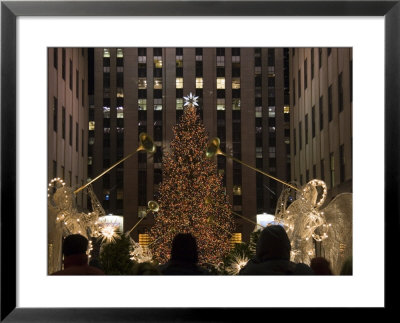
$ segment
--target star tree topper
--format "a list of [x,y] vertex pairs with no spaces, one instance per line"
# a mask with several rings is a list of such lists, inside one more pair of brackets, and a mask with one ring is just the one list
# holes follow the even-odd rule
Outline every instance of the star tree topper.
[[183,98],[185,99],[184,107],[189,106],[198,106],[197,100],[198,98],[198,96],[192,96],[194,95],[190,92],[191,93],[187,96]]

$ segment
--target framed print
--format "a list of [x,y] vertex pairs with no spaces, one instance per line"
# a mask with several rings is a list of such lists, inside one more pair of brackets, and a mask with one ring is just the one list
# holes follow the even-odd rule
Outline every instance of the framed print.
[[[400,4],[395,1],[165,1],[2,1],[1,8],[1,320],[7,322],[31,321],[74,322],[95,321],[235,321],[238,315],[266,315],[268,308],[332,307],[391,308],[389,281],[397,282],[397,278],[391,275],[387,261],[396,253],[396,241],[391,240],[398,232],[398,184],[399,56]],[[52,93],[47,74],[48,64],[60,65],[70,81],[67,85],[81,102],[88,101],[90,97],[83,97],[83,89],[88,88],[87,80],[72,63],[72,58],[88,55],[88,47],[105,62],[110,54],[102,48],[114,48],[117,67],[129,69],[117,59],[125,56],[116,49],[131,48],[125,54],[135,55],[135,63],[147,55],[136,55],[141,47],[152,48],[155,68],[139,71],[136,63],[134,73],[151,74],[155,94],[166,82],[156,67],[163,64],[156,51],[173,47],[174,94],[184,87],[183,77],[190,77],[178,68],[181,61],[179,48],[190,48],[193,61],[204,54],[194,48],[232,48],[232,62],[240,58],[239,50],[248,48],[287,48],[297,49],[299,53],[305,48],[323,48],[326,56],[340,48],[348,49],[354,59],[344,69],[343,77],[350,80],[350,96],[354,95],[354,120],[352,111],[347,117],[354,143],[349,150],[354,161],[351,171],[354,178],[354,236],[353,249],[354,271],[352,276],[328,279],[291,277],[261,278],[254,276],[233,280],[229,277],[213,276],[204,280],[184,277],[129,277],[123,276],[77,277],[47,277],[47,259],[47,238],[46,193],[50,169],[47,158],[47,127],[55,121],[41,107],[52,104],[48,93]],[[84,134],[66,108],[59,111],[64,121],[57,126],[80,157],[84,156]],[[217,71],[216,88],[225,90],[225,80],[229,78],[227,87],[246,93],[247,85],[234,73],[241,73],[233,69],[228,71]],[[333,155],[327,155],[326,160],[301,174],[301,182],[324,167],[330,167],[326,174],[334,177],[335,166],[344,167],[345,155],[339,147],[336,164]],[[306,64],[291,72],[288,87],[300,96],[300,78],[306,82],[307,77],[299,73]],[[215,97],[216,110],[225,110],[225,102],[240,112],[240,102],[232,91],[232,97]],[[163,100],[155,95],[150,102],[134,96],[136,105],[151,104],[155,111],[162,111]],[[331,116],[314,115],[311,109],[303,125],[307,134],[316,131],[308,127],[308,120],[322,118],[329,125]],[[201,75],[192,78],[196,95],[206,88]],[[123,130],[123,108],[115,112],[115,121]],[[69,184],[84,185],[83,178],[69,174]],[[119,91],[118,85],[115,91],[117,106],[122,97],[129,101],[130,95]],[[324,95],[317,95],[327,106],[331,105],[331,89]],[[241,197],[241,183],[231,183],[235,196]],[[138,89],[146,89],[147,80],[143,77],[137,83]],[[149,119],[154,125],[154,136],[158,136],[157,120]],[[301,120],[296,119],[297,133],[302,133]],[[184,102],[174,98],[177,112]],[[55,48],[70,48],[72,53],[52,50]],[[130,86],[128,76],[123,81],[116,76],[115,82],[124,82]],[[95,130],[95,121],[89,121],[89,130]],[[274,124],[263,123],[271,131],[275,130]],[[217,53],[216,64],[225,64]],[[59,63],[66,54],[69,64]],[[108,71],[105,65],[100,67],[102,75]],[[105,192],[102,201],[108,201],[109,192]],[[306,55],[318,56],[318,49]],[[108,116],[109,110],[102,110],[101,116]],[[253,139],[247,139],[250,146],[257,143]],[[287,56],[297,57],[294,49]],[[268,77],[261,82],[276,82]],[[112,165],[103,158],[102,165]],[[76,75],[77,83],[73,82],[71,75]],[[275,296],[262,291],[270,289]],[[54,175],[61,169],[56,164]],[[176,98],[189,95],[181,92]],[[344,82],[340,73],[338,84]],[[102,96],[102,107],[107,107]],[[61,98],[57,104],[64,107]],[[229,137],[235,137],[231,128]],[[101,84],[108,83],[105,76]]]

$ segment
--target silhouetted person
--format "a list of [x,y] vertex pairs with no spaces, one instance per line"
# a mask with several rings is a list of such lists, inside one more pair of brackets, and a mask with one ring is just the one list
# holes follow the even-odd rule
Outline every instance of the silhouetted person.
[[352,257],[350,256],[343,264],[341,268],[340,275],[352,275]]
[[142,263],[137,263],[133,268],[133,275],[161,275],[161,270],[160,272],[159,268],[148,262],[144,262]]
[[59,271],[52,274],[53,275],[104,275],[103,271],[97,268],[88,265],[88,257],[86,253],[88,246],[88,240],[83,236],[78,234],[74,234],[66,237],[63,242],[64,268],[64,270]]
[[290,261],[290,255],[291,247],[289,239],[284,228],[279,225],[270,225],[263,229],[258,240],[256,247],[256,256],[252,259],[243,267],[239,273],[239,275],[313,275],[314,273],[310,267],[302,263],[297,264]]
[[332,271],[331,270],[329,261],[322,257],[317,257],[312,259],[311,260],[310,266],[314,273],[314,274],[319,275],[333,275]]
[[207,273],[205,270],[197,265],[198,259],[198,252],[196,240],[191,234],[184,234],[180,233],[175,236],[172,242],[171,255],[170,261],[159,267],[163,275],[203,275]]

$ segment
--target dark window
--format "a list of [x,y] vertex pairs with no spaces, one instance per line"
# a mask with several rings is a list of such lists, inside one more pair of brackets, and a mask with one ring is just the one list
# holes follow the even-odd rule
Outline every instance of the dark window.
[[75,142],[76,146],[76,151],[78,151],[79,141],[79,129],[77,121],[76,124],[76,144]]
[[82,128],[81,133],[81,156],[84,156],[84,131]]
[[324,167],[325,169],[324,159],[322,159],[321,162],[321,180],[324,180],[325,178],[325,171]]
[[240,93],[241,93],[240,89],[233,89],[232,92],[232,98],[240,98]]
[[313,106],[312,109],[312,138],[316,137],[315,136],[315,106]]
[[153,51],[153,56],[162,56],[162,48],[154,48]]
[[106,88],[110,88],[110,73],[106,72],[104,73],[103,74],[103,87]]
[[334,152],[330,153],[330,169],[331,183],[331,187],[332,189],[335,185],[335,170],[334,163],[335,165],[334,158],[334,153],[332,153]]
[[147,186],[146,175],[146,171],[140,170],[139,169],[138,176],[138,204],[141,206],[145,206],[147,203],[146,194]]
[[69,145],[72,146],[72,133],[73,129],[72,131],[73,126],[72,117],[73,116],[69,115]]
[[319,99],[319,118],[320,126],[320,130],[322,130],[324,126],[323,121],[323,97],[322,95]]
[[66,51],[64,47],[62,50],[62,77],[65,81],[66,67]]
[[162,68],[154,68],[153,75],[155,77],[162,77]]
[[176,77],[183,77],[183,67],[177,67],[176,70]]
[[342,73],[340,73],[338,77],[338,94],[339,108],[339,112],[343,111],[343,88],[342,77]]
[[53,130],[57,132],[58,120],[58,100],[55,96],[54,98],[53,109]]
[[53,62],[54,68],[56,68],[57,70],[58,66],[58,48],[54,48],[53,51]]
[[296,98],[295,85],[295,79],[293,79],[293,106],[294,106],[296,102]]
[[306,114],[305,117],[305,142],[306,146],[308,143],[308,114]]
[[[268,87],[275,87],[275,77],[268,77]],[[261,84],[260,85],[261,87]]]
[[162,163],[162,151],[161,147],[157,146],[156,148],[156,152],[154,154],[154,163]]
[[328,116],[329,122],[332,121],[333,115],[333,111],[332,94],[332,85],[330,85],[328,89]]
[[312,48],[311,51],[311,77],[313,80],[314,76],[314,48]]
[[203,62],[201,61],[196,61],[196,76],[198,77],[202,77],[203,75]]
[[66,125],[66,112],[65,107],[62,107],[62,139],[65,139]]
[[146,65],[145,63],[139,63],[138,66],[138,77],[145,77],[147,76],[147,72]]
[[261,75],[257,75],[255,78],[255,87],[261,87],[262,85],[262,79]]
[[161,183],[162,181],[162,170],[157,168],[155,169],[154,170],[154,184],[156,184],[156,185]]
[[294,146],[294,155],[296,155],[297,149],[297,145],[296,134],[296,130],[295,128],[293,134],[294,144],[293,142]]
[[299,69],[298,74],[298,97],[301,97],[301,72]]
[[203,48],[195,48],[195,55],[198,56],[202,56],[203,54]]
[[53,160],[53,178],[56,178],[57,176],[57,162]]
[[183,96],[183,89],[176,89],[176,98],[182,98]]
[[232,48],[232,56],[240,56],[240,48]]
[[307,62],[307,58],[304,62],[304,88],[307,89],[307,67],[308,69]]
[[225,98],[225,90],[221,89],[217,89],[217,98]]
[[261,57],[255,57],[255,66],[261,66]]
[[340,181],[343,183],[345,180],[345,164],[344,149],[344,145],[340,145]]
[[274,66],[275,64],[275,49],[268,49],[268,66]]
[[146,48],[138,48],[138,56],[146,56],[147,52]]
[[69,86],[70,90],[72,90],[73,82],[73,69],[72,60],[70,60],[70,64],[69,67],[70,65],[69,74]]
[[217,77],[224,77],[225,75],[225,68],[223,67],[217,67],[216,71],[217,75]]
[[302,124],[300,120],[299,125],[299,150],[303,149],[302,148]]
[[330,54],[331,56],[331,52],[332,48],[327,48],[328,57]]
[[216,56],[225,56],[225,48],[216,48]]
[[79,72],[80,71],[76,70],[76,98],[79,98]]
[[153,93],[153,97],[156,98],[161,99],[162,97],[162,90],[160,89],[155,89]]
[[353,92],[352,94],[353,90],[352,92],[353,86],[353,65],[351,60],[349,63],[349,74],[350,82],[349,80],[350,88],[350,102],[352,102]]
[[138,92],[138,98],[141,99],[146,99],[147,97],[147,90],[145,89],[139,89]]
[[322,66],[322,48],[319,48],[319,68],[323,67]]
[[124,86],[123,77],[123,73],[121,72],[117,72],[117,79],[116,86],[120,88],[122,88]]

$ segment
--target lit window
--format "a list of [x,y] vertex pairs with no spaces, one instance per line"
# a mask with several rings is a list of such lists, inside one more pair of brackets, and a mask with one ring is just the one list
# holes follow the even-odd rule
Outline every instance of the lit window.
[[270,127],[269,128],[269,132],[271,133],[275,133],[276,131],[276,127],[272,126]]
[[217,101],[217,110],[225,110],[225,99],[223,98],[218,98]]
[[138,99],[138,110],[147,110],[147,100],[145,99]]
[[261,66],[255,66],[255,74],[261,74]]
[[106,118],[110,118],[110,107],[103,107],[103,117]]
[[122,127],[116,127],[116,129],[117,133],[122,134],[120,133],[124,133],[124,128]]
[[123,109],[124,111],[123,107],[117,107],[117,118],[124,118],[124,113]]
[[286,113],[286,114],[290,113],[290,107],[288,106],[284,106],[284,113]]
[[233,188],[233,195],[242,195],[241,186],[239,185],[234,185]]
[[158,110],[156,111],[162,110],[162,99],[154,99],[154,110]]
[[240,56],[232,56],[232,63],[240,63]]
[[183,67],[183,56],[176,56],[176,67]]
[[92,165],[93,161],[93,157],[89,156],[88,157],[88,165]]
[[225,78],[217,78],[217,89],[225,89]]
[[233,78],[232,81],[232,89],[240,89],[240,78]]
[[183,110],[183,99],[181,98],[177,98],[176,101],[176,109],[179,110]]
[[146,89],[147,87],[147,79],[145,78],[139,78],[138,81],[138,89]]
[[157,68],[162,68],[162,56],[154,56],[154,67]]
[[262,116],[262,106],[257,106],[256,108],[255,117],[257,118],[261,118]]
[[103,52],[103,57],[108,58],[110,57],[110,53],[109,49],[104,49]]
[[225,56],[217,56],[217,66],[224,66],[225,64],[224,65],[225,60]]
[[262,158],[262,147],[258,147],[260,146],[256,147],[256,158]]
[[275,106],[270,106],[269,109],[269,117],[275,117]]
[[225,170],[223,169],[218,169],[218,174],[222,176],[224,176],[225,172]]
[[93,145],[95,142],[95,137],[89,137],[88,143],[90,144],[88,145]]
[[154,89],[162,89],[162,78],[154,78]]
[[183,78],[176,78],[176,88],[179,89],[183,89]]
[[241,102],[239,98],[233,98],[232,101],[232,110],[240,110],[240,106]]
[[270,146],[269,149],[269,157],[271,158],[275,158],[276,156],[276,147]]
[[89,130],[95,130],[95,121],[89,121]]
[[123,58],[124,57],[123,53],[123,49],[117,49],[117,58]]
[[203,87],[203,78],[196,78],[196,89],[202,89]]
[[138,56],[138,63],[146,63],[147,61],[146,56]]
[[124,97],[123,88],[117,88],[117,98],[123,98]]
[[119,188],[118,190],[117,188],[117,200],[122,200],[123,198],[123,189]]
[[103,72],[106,73],[110,73],[110,67],[108,66],[104,66],[103,68]]

